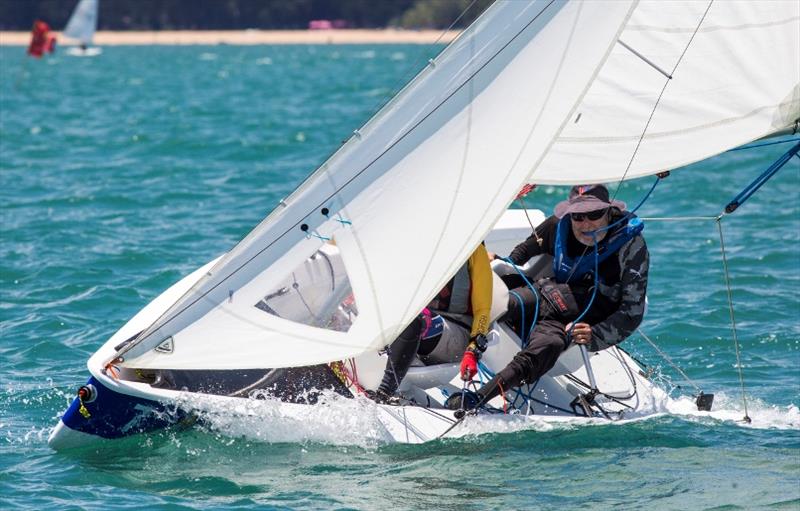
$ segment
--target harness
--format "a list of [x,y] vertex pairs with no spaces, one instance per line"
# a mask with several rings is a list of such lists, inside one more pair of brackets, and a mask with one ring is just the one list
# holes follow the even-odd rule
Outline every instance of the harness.
[[[569,256],[567,252],[567,246],[570,227],[570,215],[566,215],[559,220],[557,225],[553,265],[553,269],[557,283],[575,282],[594,272],[595,257],[584,257],[574,258]],[[643,221],[632,213],[626,213],[627,220],[607,235],[597,246],[597,264],[601,263],[617,252],[625,244],[640,234],[644,227]]]

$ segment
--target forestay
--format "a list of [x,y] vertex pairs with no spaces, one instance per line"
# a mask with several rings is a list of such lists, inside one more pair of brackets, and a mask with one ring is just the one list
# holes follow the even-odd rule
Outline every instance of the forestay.
[[[655,172],[696,161],[787,126],[797,115],[797,32],[796,2],[742,4],[685,2],[594,1],[590,2],[526,2],[498,1],[469,28],[154,324],[121,352],[130,367],[202,369],[299,366],[338,360],[387,345],[457,270],[506,209],[523,183],[569,183],[608,181]],[[300,273],[331,289],[328,301],[316,305],[303,302],[311,319],[301,322],[272,306],[292,296]],[[332,328],[326,311],[340,303],[356,303],[358,318],[345,328]],[[323,276],[325,249],[324,237],[334,240],[341,254],[341,262],[329,263],[330,277]],[[153,349],[171,336],[175,348],[168,354]],[[646,61],[650,60],[674,76],[671,80]],[[698,142],[696,133],[713,134],[713,140]],[[769,49],[741,48],[770,43]],[[635,151],[642,132],[645,142]],[[738,40],[753,36],[755,43]]]
[[64,36],[74,39],[79,40],[81,44],[87,45],[91,44],[97,27],[98,5],[98,0],[81,0],[77,5],[70,18],[64,30]]

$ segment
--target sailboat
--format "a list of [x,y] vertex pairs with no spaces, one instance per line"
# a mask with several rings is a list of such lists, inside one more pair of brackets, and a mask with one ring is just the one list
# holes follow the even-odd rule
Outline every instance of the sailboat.
[[[340,402],[367,402],[370,406],[350,408],[351,413],[371,413],[386,440],[413,443],[438,439],[467,419],[444,407],[445,397],[463,388],[456,364],[413,367],[400,386],[401,404],[375,404],[360,396],[377,386],[387,359],[383,351],[452,277],[481,241],[493,252],[506,254],[544,218],[543,212],[508,209],[522,186],[529,183],[562,185],[622,181],[672,170],[756,140],[796,130],[800,119],[800,5],[795,2],[516,1],[498,0],[425,68],[229,252],[182,279],[142,309],[88,360],[89,378],[50,435],[49,446],[60,449],[196,421],[218,412],[251,414],[278,408],[287,425],[301,421],[313,410]],[[589,355],[573,347],[542,379],[493,399],[481,413],[506,412],[556,421],[578,417],[632,417],[657,411],[667,395],[623,349],[614,347]],[[493,323],[479,378],[500,370],[520,348],[522,342],[503,321]],[[523,270],[534,276],[540,260]],[[582,398],[594,390],[591,404]]]
[[79,46],[67,48],[67,54],[75,56],[82,56],[89,57],[98,55],[102,52],[101,48],[92,46],[93,42],[93,38],[97,28],[98,12],[98,0],[80,0],[73,12],[64,30],[63,35],[68,38],[78,40]]

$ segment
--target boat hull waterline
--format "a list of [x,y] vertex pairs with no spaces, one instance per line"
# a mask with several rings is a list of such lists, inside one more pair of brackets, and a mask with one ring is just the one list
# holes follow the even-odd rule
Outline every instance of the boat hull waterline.
[[[342,365],[351,378],[339,394],[320,393],[318,405],[279,401],[259,392],[233,393],[222,389],[222,376],[215,388],[161,388],[152,382],[139,381],[106,369],[104,362],[110,359],[120,344],[142,330],[193,284],[212,265],[214,260],[172,286],[136,315],[94,354],[87,364],[91,374],[83,397],[75,398],[51,434],[48,443],[56,451],[172,427],[186,427],[198,421],[215,427],[214,417],[243,418],[269,414],[301,428],[304,422],[313,421],[314,410],[329,406],[333,412],[370,415],[376,432],[371,431],[377,441],[415,443],[433,440],[445,433],[458,436],[460,428],[451,428],[459,420],[443,405],[448,396],[462,388],[457,364],[412,367],[399,390],[407,398],[398,405],[377,404],[368,400],[357,387],[376,388],[386,363],[386,354],[367,352]],[[563,354],[553,369],[533,385],[510,391],[488,403],[494,413],[508,413],[555,421],[587,415],[579,399],[590,391],[588,374],[578,347],[574,347]],[[614,419],[636,417],[663,411],[666,393],[649,380],[640,365],[621,349],[612,348],[590,355],[590,366],[601,394],[596,398],[598,406],[591,409],[588,416]],[[494,323],[489,336],[489,346],[481,361],[480,381],[484,381],[507,364],[520,349],[520,340],[509,325]],[[524,238],[531,231],[523,210],[509,210],[486,239],[487,247],[497,253],[508,253],[516,241]],[[545,217],[540,211],[530,211],[534,221],[540,221]],[[358,385],[351,381],[353,372],[357,374]]]

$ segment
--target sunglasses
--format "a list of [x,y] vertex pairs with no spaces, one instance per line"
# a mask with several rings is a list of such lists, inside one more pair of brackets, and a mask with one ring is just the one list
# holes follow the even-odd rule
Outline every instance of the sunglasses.
[[607,210],[605,209],[598,210],[584,213],[571,213],[571,218],[573,221],[580,222],[586,219],[591,221],[595,221],[599,219],[604,216]]

